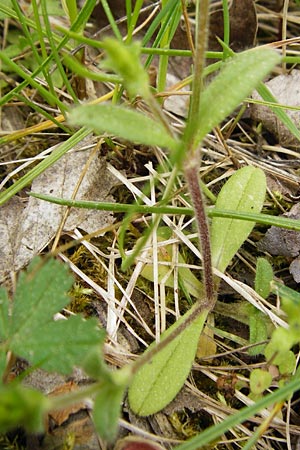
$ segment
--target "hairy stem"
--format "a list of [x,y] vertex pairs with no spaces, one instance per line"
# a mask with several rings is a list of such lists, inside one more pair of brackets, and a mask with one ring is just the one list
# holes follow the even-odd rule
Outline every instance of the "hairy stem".
[[210,241],[209,230],[203,197],[200,186],[198,173],[199,159],[196,152],[185,168],[185,174],[194,209],[195,217],[198,230],[202,255],[203,269],[203,281],[205,293],[206,295],[205,304],[207,308],[212,309],[215,303],[214,292],[214,283],[212,270]]

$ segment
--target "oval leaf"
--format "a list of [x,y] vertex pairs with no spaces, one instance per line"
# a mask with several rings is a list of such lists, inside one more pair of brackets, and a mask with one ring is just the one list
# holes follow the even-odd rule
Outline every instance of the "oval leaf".
[[261,394],[267,389],[268,389],[272,381],[272,377],[270,373],[264,370],[260,369],[255,369],[251,372],[250,377],[250,389],[252,393],[257,394]]
[[267,298],[270,293],[271,287],[271,280],[272,282],[274,276],[272,267],[270,263],[264,258],[258,258],[257,260],[255,280],[255,289],[258,294],[265,299]]
[[[129,401],[131,409],[136,413],[142,416],[154,414],[162,409],[173,400],[183,385],[190,371],[196,353],[199,337],[208,313],[208,311],[203,311],[194,321],[169,344],[153,357],[151,361],[140,368],[136,374],[129,389]],[[167,336],[182,323],[193,310],[193,308],[183,316],[162,335],[162,339]],[[154,343],[146,350],[149,351],[156,344]]]
[[108,104],[100,104],[98,105],[84,105],[73,109],[69,115],[69,123],[76,125],[86,126],[94,129],[98,134],[105,133],[117,136],[132,142],[148,145],[167,147],[174,150],[177,146],[177,142],[169,135],[161,124],[143,114],[131,109],[119,106]]
[[262,49],[254,49],[243,52],[233,57],[219,74],[202,94],[200,107],[201,113],[199,125],[199,132],[197,138],[199,142],[216,126],[226,118],[252,91],[258,84],[272,69],[280,61],[280,57],[274,50]]
[[[221,190],[219,194],[215,205],[216,209],[223,209],[232,210],[238,212],[247,212],[256,213],[260,212],[265,198],[266,188],[266,180],[263,170],[248,166],[237,171],[226,183]],[[212,265],[223,273],[233,257],[253,229],[255,223],[242,220],[212,217],[211,237]]]

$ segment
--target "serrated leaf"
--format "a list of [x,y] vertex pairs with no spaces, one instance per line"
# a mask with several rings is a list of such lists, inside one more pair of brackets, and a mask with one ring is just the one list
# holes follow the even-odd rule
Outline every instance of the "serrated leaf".
[[236,55],[230,60],[202,94],[200,107],[201,113],[199,125],[199,132],[196,139],[201,142],[206,135],[208,133],[228,116],[251,92],[258,84],[272,69],[276,64],[280,62],[280,57],[274,50],[260,49],[249,50]]
[[259,258],[258,257],[256,266],[255,283],[255,289],[258,294],[262,297],[266,299],[270,293],[271,287],[270,283],[273,279],[273,272],[272,267],[268,261],[264,258]]
[[69,272],[67,266],[56,260],[52,259],[46,262],[39,258],[35,258],[30,265],[27,271],[20,274],[13,303],[11,322],[9,330],[9,334],[14,344],[18,342],[22,344],[25,340],[33,334],[42,334],[44,325],[48,322],[52,320],[54,314],[58,312],[70,302],[67,292],[73,282],[73,278]]
[[71,373],[74,367],[80,365],[89,352],[94,350],[94,346],[97,346],[104,341],[104,331],[99,329],[97,320],[93,318],[86,320],[79,316],[73,316],[66,320],[51,321],[45,324],[42,328],[33,330],[32,333],[26,335],[26,339],[20,340],[14,339],[10,346],[14,353],[24,358],[34,364],[48,371],[53,371],[65,374]]
[[118,428],[118,421],[121,410],[121,405],[124,395],[125,387],[117,385],[111,382],[106,382],[101,388],[95,399],[93,411],[93,420],[97,431],[101,437],[109,442],[113,441],[116,436]]
[[[219,194],[215,205],[216,209],[223,209],[232,210],[238,212],[247,212],[256,213],[260,212],[265,198],[266,188],[266,179],[263,171],[251,166],[247,166],[237,171],[226,183],[221,190]],[[211,229],[211,239],[212,265],[223,273],[233,257],[253,229],[255,223],[241,220],[213,217]]]
[[[204,311],[182,332],[164,348],[152,358],[152,360],[141,367],[136,374],[130,387],[128,392],[130,406],[133,411],[141,416],[145,416],[153,414],[164,408],[167,404],[173,400],[183,385],[190,371],[197,349],[198,341],[206,319],[208,311]],[[183,316],[162,335],[162,340],[177,328],[188,315],[192,313],[193,308]],[[146,351],[146,353],[156,344],[154,342]]]
[[80,106],[72,110],[69,115],[69,122],[73,125],[87,126],[94,129],[98,133],[108,133],[133,142],[148,145],[167,147],[174,150],[177,146],[177,141],[169,135],[161,124],[143,114],[131,109],[119,106],[108,104],[100,104],[98,105],[86,105]]
[[262,394],[270,385],[272,381],[272,377],[270,373],[264,370],[260,369],[255,369],[251,372],[250,377],[250,388],[252,393],[255,394]]
[[8,332],[9,314],[9,300],[7,295],[7,291],[3,288],[0,287],[0,341],[3,341],[7,339]]

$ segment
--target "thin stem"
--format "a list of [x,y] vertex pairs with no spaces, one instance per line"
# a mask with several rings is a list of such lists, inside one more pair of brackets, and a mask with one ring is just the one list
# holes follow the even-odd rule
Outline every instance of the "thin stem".
[[199,182],[198,170],[199,164],[199,159],[196,153],[185,169],[185,175],[194,208],[196,223],[197,223],[203,262],[203,275],[204,287],[206,296],[205,303],[208,308],[212,309],[215,303],[214,288],[214,284],[211,259],[211,253],[209,231],[205,209],[205,206]]
[[200,120],[200,106],[202,90],[202,81],[205,64],[205,55],[208,31],[209,9],[209,0],[198,0],[196,6],[196,44],[194,62],[193,90],[187,126],[184,134],[183,141],[185,148],[186,159],[184,171],[192,201],[194,207],[195,217],[198,229],[200,245],[202,254],[204,286],[206,297],[205,304],[208,309],[212,309],[215,303],[214,292],[214,284],[212,268],[209,230],[203,197],[199,182],[198,169],[200,165],[199,153],[197,150],[197,144],[198,124]]
[[205,64],[205,55],[208,32],[209,10],[209,0],[198,0],[196,6],[196,40],[194,64],[194,72],[192,88],[193,92],[190,107],[188,120],[183,139],[189,154],[194,151],[197,144],[196,138],[198,125],[200,116],[200,106],[202,87],[202,81]]

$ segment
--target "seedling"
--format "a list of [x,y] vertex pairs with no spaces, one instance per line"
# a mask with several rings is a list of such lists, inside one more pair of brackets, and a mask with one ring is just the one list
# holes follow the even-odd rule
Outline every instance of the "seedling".
[[[217,275],[224,272],[254,226],[253,214],[259,214],[264,201],[266,186],[265,176],[261,170],[250,166],[236,171],[223,187],[216,201],[216,210],[233,210],[220,217],[214,215],[209,229],[203,196],[198,179],[198,170],[201,159],[199,149],[205,136],[222,121],[241,103],[280,60],[278,53],[265,48],[250,50],[231,57],[207,88],[203,89],[203,78],[209,1],[203,0],[196,7],[196,39],[191,104],[185,129],[181,138],[175,135],[154,97],[145,70],[139,62],[139,46],[108,39],[101,44],[106,54],[106,66],[115,72],[113,80],[121,83],[131,100],[140,95],[152,113],[153,118],[134,110],[132,105],[122,106],[116,104],[86,105],[75,108],[68,115],[69,124],[83,127],[64,145],[0,197],[3,202],[23,187],[93,129],[98,133],[107,133],[138,143],[165,147],[170,153],[172,172],[160,204],[147,211],[157,213],[149,228],[129,258],[123,261],[123,267],[130,265],[154,228],[160,225],[161,214],[168,210],[167,204],[172,193],[174,179],[181,170],[185,175],[198,232],[203,268],[202,282],[190,274],[184,287],[197,299],[192,308],[162,335],[160,343],[153,343],[135,362],[115,371],[109,370],[102,358],[103,333],[93,320],[84,321],[79,316],[55,323],[52,316],[68,303],[66,292],[72,282],[68,274],[54,261],[34,261],[26,274],[20,276],[11,312],[8,297],[5,291],[1,290],[0,319],[0,368],[3,382],[1,389],[4,407],[0,412],[1,431],[5,431],[21,424],[31,431],[41,431],[43,414],[54,408],[61,407],[75,399],[90,397],[94,399],[93,415],[97,431],[104,439],[113,440],[116,434],[121,401],[129,385],[129,404],[136,413],[143,415],[153,414],[169,403],[178,393],[190,371],[196,352],[199,338],[208,314],[213,309],[219,284]],[[91,386],[67,398],[46,399],[40,394],[33,394],[18,383],[5,385],[12,360],[6,361],[6,354],[25,357],[32,365],[69,374],[75,364],[81,366],[96,381]],[[277,329],[265,350],[265,355],[284,370],[284,358],[295,343],[299,342],[298,323],[292,314],[298,307],[298,300],[274,283],[281,295],[291,324],[292,333],[288,336],[284,329]],[[178,447],[182,450],[193,449],[212,441],[233,426],[275,401],[284,399],[299,386],[298,380],[292,380],[288,385],[212,429],[205,432],[195,440]],[[8,65],[33,86],[51,103],[53,97],[11,62],[6,55],[0,54]],[[74,15],[74,2],[69,2],[68,10],[73,23],[71,31],[78,30],[84,22],[84,17]],[[268,387],[269,376],[252,380],[254,393],[259,394]],[[174,1],[164,4],[164,15],[168,13]],[[127,209],[130,215],[142,206],[137,204]],[[284,349],[278,348],[283,336],[287,341]],[[120,235],[124,234],[129,215],[125,220]],[[259,284],[258,291],[264,295],[266,291]],[[41,67],[46,67],[49,61],[44,60]],[[87,13],[88,1],[82,9]],[[120,240],[121,251],[125,254],[122,241]],[[45,283],[50,283],[47,290],[43,290]],[[60,108],[66,107],[53,99]],[[42,325],[44,334],[39,333]]]

